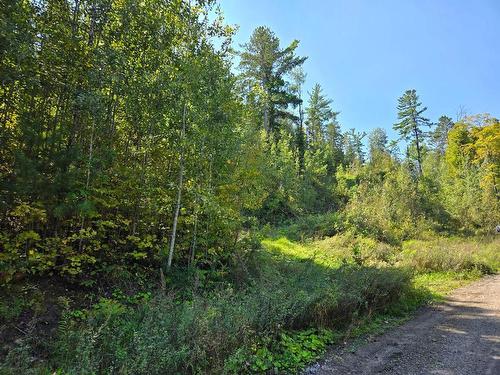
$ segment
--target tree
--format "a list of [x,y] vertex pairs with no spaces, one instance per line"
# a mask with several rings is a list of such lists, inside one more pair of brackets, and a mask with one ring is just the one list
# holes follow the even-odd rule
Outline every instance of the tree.
[[350,165],[354,163],[363,163],[365,158],[365,153],[363,149],[363,145],[362,141],[366,134],[365,132],[357,132],[353,127],[349,131],[344,133],[343,136],[344,160],[347,165]]
[[388,139],[387,134],[385,130],[381,128],[375,128],[369,133],[368,138],[369,158],[372,163],[376,161],[379,156],[387,152],[387,147]]
[[392,127],[397,130],[404,139],[414,142],[416,150],[416,158],[419,177],[422,175],[422,148],[424,140],[426,136],[422,128],[424,126],[430,126],[430,121],[421,115],[427,110],[427,106],[423,108],[415,89],[411,90],[407,90],[398,100],[398,119],[401,120]]
[[448,132],[453,128],[454,124],[451,118],[443,115],[439,119],[435,129],[430,135],[432,144],[439,155],[444,155],[447,143]]
[[339,165],[341,165],[344,159],[344,156],[342,148],[342,135],[339,123],[336,121],[331,121],[327,126],[326,133],[326,137],[327,147],[329,151],[330,173],[334,175],[336,170]]
[[294,55],[299,43],[296,39],[287,47],[282,49],[278,38],[268,27],[260,26],[255,29],[248,43],[243,45],[244,50],[240,54],[240,68],[242,72],[242,77],[251,94],[255,99],[261,113],[263,127],[268,134],[279,135],[280,119],[297,119],[288,109],[289,104],[297,105],[301,99],[292,91],[287,86],[286,76],[290,74],[294,68],[301,66],[307,58]]
[[297,151],[297,155],[299,167],[299,174],[303,176],[305,165],[305,160],[304,162],[307,141],[305,132],[304,127],[304,115],[302,95],[302,88],[305,81],[306,74],[304,72],[301,66],[297,66],[292,72],[292,78],[293,82],[292,89],[299,99],[297,106],[298,111],[297,120],[297,125],[295,129],[295,147]]
[[[238,229],[241,203],[247,205],[251,198],[229,199],[226,192],[234,187],[235,176],[244,176],[237,181],[242,195],[249,189],[242,189],[255,176],[235,171],[246,163],[243,152],[243,113],[241,99],[236,95],[226,47],[231,31],[209,13],[215,1],[168,2],[155,0],[145,2],[97,0],[84,1],[44,0],[24,1],[10,1],[0,14],[0,41],[2,45],[0,68],[0,144],[0,231],[10,235],[1,238],[0,248],[16,242],[17,232],[10,230],[9,214],[32,216],[25,228],[36,241],[23,242],[22,254],[35,253],[45,264],[58,265],[52,271],[64,275],[78,275],[104,260],[110,264],[128,259],[141,260],[155,266],[168,264],[169,240],[173,251],[171,261],[185,265],[189,247],[203,246],[220,249],[230,245]],[[29,260],[14,253],[12,260],[29,269]],[[214,37],[223,43],[219,49],[213,42]]]
[[307,124],[307,135],[309,147],[314,148],[318,148],[326,142],[328,124],[336,122],[336,118],[339,112],[334,112],[331,107],[332,100],[327,98],[323,95],[321,86],[316,83],[310,95],[308,108],[306,109],[307,117],[306,126]]

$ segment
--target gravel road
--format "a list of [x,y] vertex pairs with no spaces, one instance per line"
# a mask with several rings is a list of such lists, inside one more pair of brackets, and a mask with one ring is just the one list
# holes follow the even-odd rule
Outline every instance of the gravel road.
[[321,362],[307,369],[304,374],[325,375],[364,374],[409,375],[436,374],[441,375],[500,375],[500,275],[486,277],[477,282],[456,290],[450,294],[445,302],[429,307],[424,308],[410,321],[399,327],[373,339],[369,343],[361,345],[352,353],[349,347],[332,349]]

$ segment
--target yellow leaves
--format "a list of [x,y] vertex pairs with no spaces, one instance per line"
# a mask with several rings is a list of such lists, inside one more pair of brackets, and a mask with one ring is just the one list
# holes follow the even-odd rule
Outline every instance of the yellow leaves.
[[495,185],[496,179],[500,173],[500,124],[499,120],[486,118],[484,122],[488,125],[482,126],[476,126],[471,128],[470,131],[472,143],[467,146],[473,156],[472,162],[477,165],[480,165],[483,170],[483,175],[480,183],[482,188],[486,190]]
[[[496,193],[500,174],[500,124],[498,120],[485,115],[477,115],[465,119],[455,125],[448,135],[448,145],[445,156],[446,162],[453,186],[464,189],[476,179],[476,189],[469,199],[476,201],[491,202],[486,206],[491,205],[489,209],[495,211],[494,207],[497,201]],[[462,218],[472,212],[466,203],[467,199],[463,198],[464,193],[472,190],[462,190],[462,202],[457,206],[463,206],[459,215]],[[485,221],[479,217],[478,222]],[[476,213],[473,217],[478,217]]]
[[45,210],[28,204],[23,202],[18,205],[11,211],[9,212],[9,216],[14,220],[21,222],[24,225],[36,222],[45,223],[47,218]]
[[497,120],[493,120],[491,124],[483,127],[475,127],[471,129],[472,136],[475,140],[473,146],[479,160],[492,159],[490,158],[496,159],[500,158],[500,122]]

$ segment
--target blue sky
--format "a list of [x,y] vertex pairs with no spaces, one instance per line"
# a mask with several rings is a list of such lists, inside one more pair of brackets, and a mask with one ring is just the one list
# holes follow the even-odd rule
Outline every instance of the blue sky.
[[442,113],[454,118],[462,105],[469,114],[486,112],[500,118],[500,0],[305,0],[221,0],[220,4],[228,23],[240,25],[235,40],[235,45],[246,42],[254,28],[260,25],[268,25],[286,45],[294,39],[300,40],[298,54],[309,57],[304,66],[307,76],[307,91],[316,82],[321,84],[325,92],[333,101],[333,108],[341,112],[340,121],[343,129],[354,128],[367,131],[376,127],[384,127],[392,138],[397,137],[391,129],[397,118],[396,108],[397,99],[406,89],[415,88],[423,104],[428,107],[427,116],[435,122]]

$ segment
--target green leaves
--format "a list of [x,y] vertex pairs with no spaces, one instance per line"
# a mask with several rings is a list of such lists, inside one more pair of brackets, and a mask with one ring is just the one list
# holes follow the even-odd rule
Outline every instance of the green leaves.
[[251,349],[251,353],[246,353],[241,351],[234,355],[225,367],[227,371],[238,373],[273,373],[278,374],[295,373],[313,361],[319,358],[324,352],[329,344],[333,343],[336,337],[333,331],[324,329],[307,329],[299,331],[283,331],[278,333],[276,337],[270,336],[264,338]]
[[248,43],[244,45],[244,51],[240,52],[240,68],[242,72],[242,79],[246,86],[255,88],[249,97],[256,100],[263,129],[278,139],[281,126],[280,120],[295,119],[295,115],[290,112],[288,106],[300,104],[301,100],[294,91],[288,89],[285,77],[296,68],[301,66],[307,58],[295,56],[295,52],[299,42],[295,39],[287,48],[280,48],[280,40],[268,27],[260,26],[255,29]]

